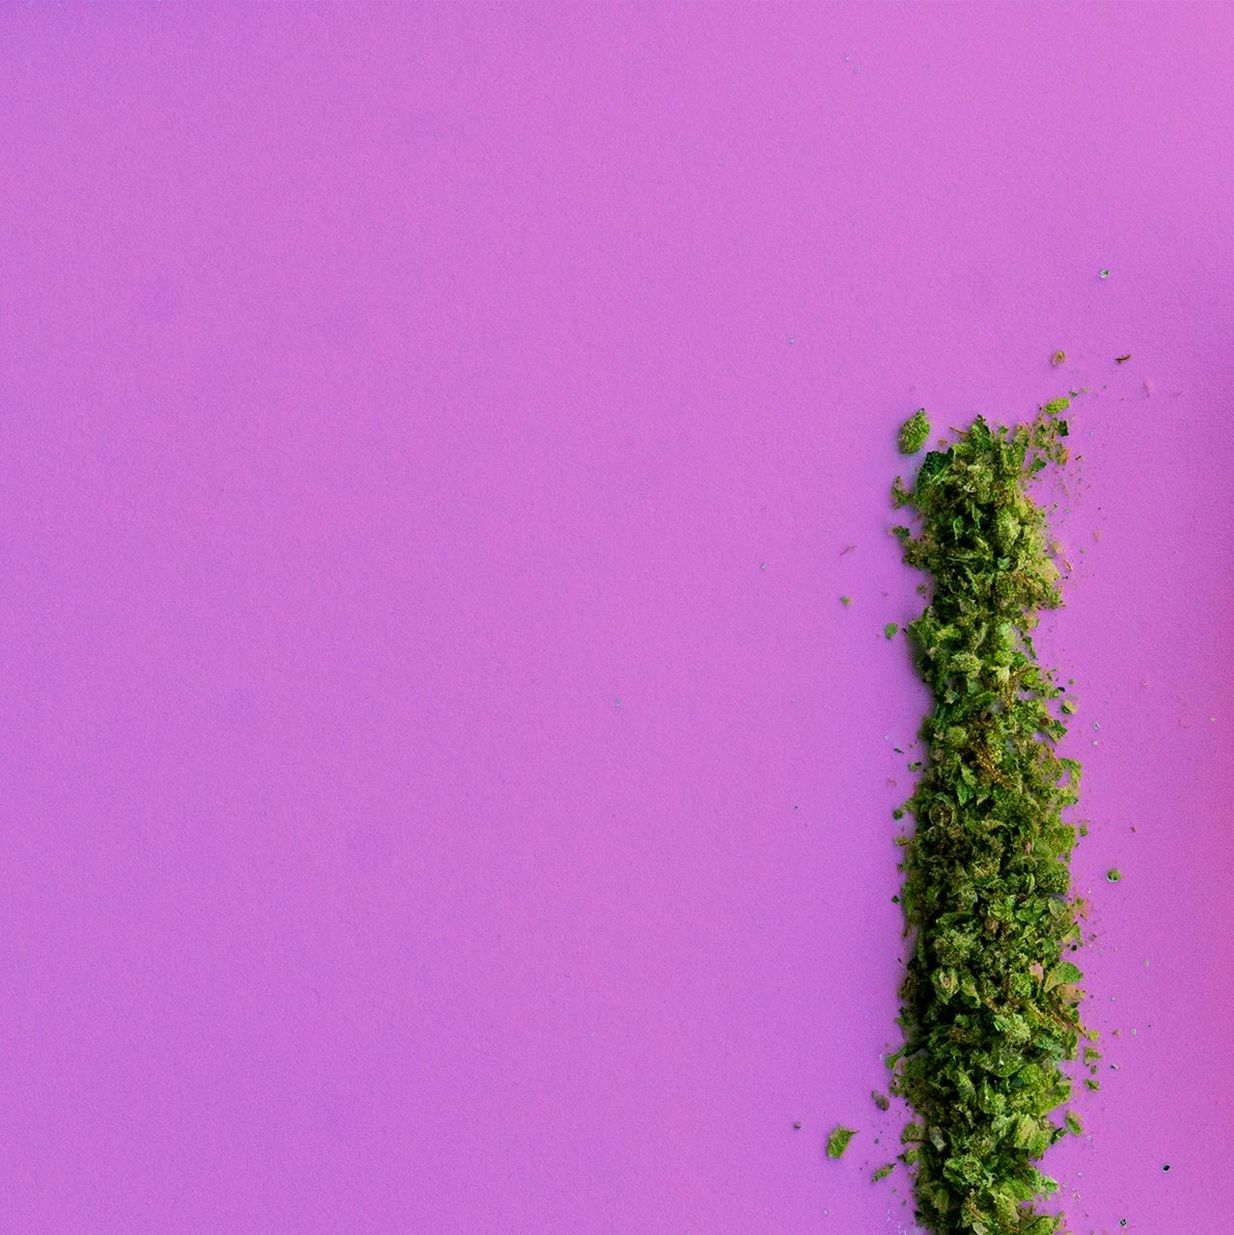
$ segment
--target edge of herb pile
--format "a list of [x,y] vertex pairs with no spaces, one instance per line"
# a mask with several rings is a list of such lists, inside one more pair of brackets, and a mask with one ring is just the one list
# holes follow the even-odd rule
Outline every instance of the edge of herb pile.
[[904,1129],[902,1161],[913,1169],[917,1220],[936,1235],[1055,1235],[1066,1221],[1040,1207],[1058,1185],[1035,1165],[1051,1145],[1081,1125],[1069,1112],[1054,1120],[1072,1093],[1067,1067],[1091,1035],[1081,1021],[1080,970],[1066,958],[1082,943],[1068,865],[1078,832],[1062,815],[1077,799],[1080,765],[1055,751],[1067,730],[1058,705],[1064,691],[1039,664],[1031,636],[1041,612],[1062,604],[1046,511],[1030,497],[1030,481],[1041,469],[1066,462],[1066,398],[1046,405],[1030,425],[994,428],[979,416],[950,446],[926,454],[910,489],[897,479],[892,501],[917,515],[917,528],[895,527],[906,562],[931,576],[930,603],[907,628],[921,676],[933,699],[920,733],[928,756],[913,795],[894,815],[912,814],[916,827],[901,837],[905,931],[912,941],[900,997],[904,1047],[891,1057],[892,1092],[905,1098],[916,1116]]

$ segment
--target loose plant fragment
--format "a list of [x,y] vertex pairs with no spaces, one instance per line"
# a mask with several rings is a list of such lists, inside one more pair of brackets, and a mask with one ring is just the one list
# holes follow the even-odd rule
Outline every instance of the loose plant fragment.
[[917,453],[924,445],[930,433],[930,424],[924,409],[918,409],[902,426],[899,433],[899,447],[902,453],[909,455]]

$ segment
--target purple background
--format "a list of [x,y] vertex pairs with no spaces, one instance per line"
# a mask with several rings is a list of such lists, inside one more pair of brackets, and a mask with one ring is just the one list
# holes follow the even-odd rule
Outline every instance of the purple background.
[[[7,1233],[768,1233],[906,1230],[903,1181],[868,1184],[896,1128],[869,1103],[893,1029],[899,948],[890,806],[908,792],[903,756],[924,707],[903,647],[880,633],[920,605],[886,530],[895,426],[920,403],[945,427],[984,409],[1010,420],[1080,384],[1067,538],[1077,575],[1041,646],[1077,681],[1090,836],[1076,862],[1099,939],[1086,957],[1094,1020],[1109,1031],[1103,1092],[1079,1105],[1091,1135],[1054,1154],[1079,1230],[1225,1235],[1234,1212],[1229,771],[1233,728],[1234,10],[1232,6],[6,6],[0,13],[0,718],[0,1229]],[[842,1163],[823,1161],[821,1140],[838,1119],[861,1129]]]

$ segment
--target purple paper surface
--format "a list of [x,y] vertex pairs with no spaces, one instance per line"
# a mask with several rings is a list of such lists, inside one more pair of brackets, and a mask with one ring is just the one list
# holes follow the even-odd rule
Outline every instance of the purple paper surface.
[[[1106,1032],[1101,1093],[1077,1101],[1087,1133],[1050,1154],[1076,1232],[1226,1235],[1234,1218],[1229,771],[1233,730],[1234,6],[9,5],[0,11],[0,717],[0,820],[0,1232],[25,1235],[883,1232],[913,1229],[905,1179],[867,1180],[893,1153],[899,1122],[870,1103],[894,1029],[901,946],[891,808],[910,791],[905,755],[926,704],[903,645],[881,632],[921,606],[887,529],[896,426],[922,404],[942,429],[982,411],[1012,421],[1074,387],[1076,470],[1061,527],[1076,573],[1039,643],[1082,700],[1068,749],[1086,764],[1077,886],[1093,895],[1089,1017]],[[860,1131],[842,1162],[823,1160],[825,1130],[842,1120]]]

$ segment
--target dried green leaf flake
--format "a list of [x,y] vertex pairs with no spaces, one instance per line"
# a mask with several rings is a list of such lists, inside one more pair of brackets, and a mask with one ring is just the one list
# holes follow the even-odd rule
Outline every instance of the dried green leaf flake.
[[893,639],[900,629],[898,623],[892,622],[888,622],[884,628],[885,637],[889,640]]
[[849,1143],[856,1134],[855,1130],[843,1126],[838,1124],[828,1135],[826,1146],[827,1158],[838,1159],[843,1155]]
[[892,1091],[905,1097],[917,1117],[904,1130],[905,1160],[912,1156],[918,1222],[937,1235],[1055,1235],[1064,1220],[1038,1207],[1056,1186],[1035,1164],[1072,1123],[1050,1118],[1072,1093],[1063,1065],[1077,1057],[1081,1037],[1079,968],[1063,958],[1080,940],[1068,868],[1078,829],[1061,818],[1078,796],[1079,765],[1056,754],[1069,712],[1051,673],[1039,666],[1031,636],[1041,611],[1060,606],[1059,575],[1045,513],[1028,491],[1033,475],[1066,459],[1065,397],[1046,404],[1036,422],[1013,428],[993,427],[980,417],[948,447],[928,452],[900,503],[918,518],[916,529],[897,529],[905,560],[930,576],[929,604],[906,629],[934,705],[920,730],[927,759],[908,809],[917,825],[904,844],[902,902],[910,946],[900,1002],[905,1044],[893,1067]]
[[929,436],[931,427],[924,408],[917,410],[902,426],[899,432],[899,450],[908,456],[917,453],[925,444]]
[[876,1107],[880,1110],[885,1112],[890,1109],[890,1101],[886,1094],[876,1090],[872,1092],[871,1097]]
[[880,1167],[872,1173],[871,1182],[877,1182],[889,1176],[895,1170],[895,1162],[890,1162]]
[[1062,984],[1074,984],[1084,975],[1073,963],[1062,961],[1052,967],[1044,981],[1044,990],[1049,991]]

